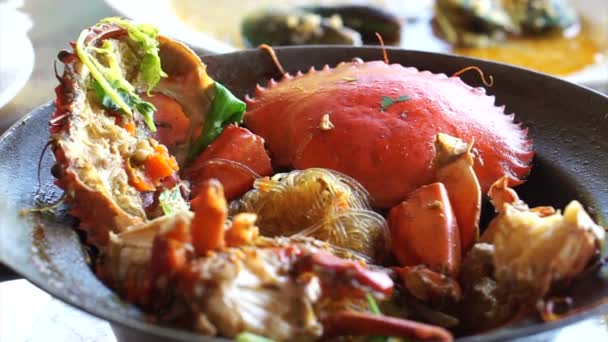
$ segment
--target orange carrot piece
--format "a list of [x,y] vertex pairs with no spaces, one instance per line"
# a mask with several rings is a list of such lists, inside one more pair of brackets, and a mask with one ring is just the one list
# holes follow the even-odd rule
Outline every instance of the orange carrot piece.
[[391,233],[393,251],[399,262],[404,266],[412,266],[423,264],[435,271],[456,277],[458,275],[461,259],[460,232],[445,188],[442,183],[434,183],[422,187],[413,192],[407,200],[392,208],[389,215],[389,226]]
[[198,195],[190,202],[194,215],[191,228],[192,232],[192,241],[197,255],[201,256],[212,250],[220,248],[225,245],[224,234],[224,225],[227,218],[227,204],[221,183],[214,179],[203,182]]
[[155,152],[146,158],[144,165],[146,175],[155,183],[162,179],[171,175],[179,169],[178,165],[174,157],[170,156],[165,146],[161,145],[157,145],[155,148]]
[[123,129],[124,128],[130,135],[135,136],[136,130],[136,126],[134,122],[128,122],[124,125]]

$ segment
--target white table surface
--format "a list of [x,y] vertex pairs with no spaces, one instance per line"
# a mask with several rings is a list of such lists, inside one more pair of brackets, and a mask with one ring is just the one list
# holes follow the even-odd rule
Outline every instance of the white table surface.
[[[81,342],[117,342],[109,324],[86,313],[67,305],[47,294],[25,280],[15,280],[0,283],[0,342],[51,342],[58,341]],[[608,341],[608,325],[606,321],[607,316],[590,319],[563,329],[551,338],[551,342],[569,342],[573,341],[582,342]],[[535,342],[543,339],[533,338]]]

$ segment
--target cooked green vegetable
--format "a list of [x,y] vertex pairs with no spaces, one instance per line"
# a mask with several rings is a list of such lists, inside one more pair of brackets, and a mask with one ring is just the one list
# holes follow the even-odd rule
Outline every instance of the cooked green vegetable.
[[204,126],[201,134],[194,143],[190,151],[190,159],[199,155],[203,149],[213,142],[221,133],[226,125],[233,123],[238,123],[242,122],[246,107],[245,103],[237,98],[225,87],[218,82],[215,82],[215,96],[205,120]]
[[251,333],[245,332],[243,332],[236,336],[235,341],[238,342],[274,342],[274,340],[269,339],[265,337]]
[[375,300],[371,294],[370,293],[366,293],[366,297],[370,311],[374,314],[377,315],[382,315],[382,314]]
[[189,205],[183,198],[179,186],[176,186],[172,189],[163,191],[159,197],[159,203],[162,210],[165,215],[170,215],[182,211],[189,211]]
[[[77,41],[76,48],[77,55],[90,71],[93,78],[93,89],[103,106],[113,111],[121,112],[128,115],[133,115],[133,109],[141,115],[151,131],[155,133],[156,129],[153,120],[153,114],[156,109],[152,104],[141,100],[134,88],[124,77],[118,61],[118,54],[113,44],[108,40],[104,41],[101,47],[85,46],[84,42],[90,31],[84,30],[80,35]],[[139,65],[139,70],[149,92],[159,82],[160,78],[167,75],[162,71],[158,52],[157,29],[149,25],[135,25],[125,20],[117,18],[107,18],[101,22],[115,23],[126,28],[130,38],[140,46],[141,59]],[[96,56],[103,55],[107,65],[102,64]]]
[[[374,314],[379,316],[383,315],[379,308],[374,298],[370,293],[366,293],[366,297],[370,311]],[[370,340],[370,342],[385,342],[387,341],[387,337],[381,336],[373,336]]]
[[[134,108],[142,117],[149,128],[152,132],[156,131],[155,125],[153,119],[153,114],[156,109],[155,106],[148,102],[142,100],[138,97],[130,94],[118,86],[116,82],[111,85],[120,99],[130,107],[128,108]],[[102,105],[111,111],[120,112],[123,108],[117,103],[116,103],[109,93],[105,92],[97,80],[94,80],[92,85],[95,93]]]

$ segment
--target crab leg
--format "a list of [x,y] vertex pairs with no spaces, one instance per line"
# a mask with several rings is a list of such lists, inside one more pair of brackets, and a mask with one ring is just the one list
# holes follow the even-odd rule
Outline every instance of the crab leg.
[[[388,296],[392,293],[394,284],[390,277],[384,272],[371,270],[366,268],[358,262],[350,260],[343,259],[328,252],[320,251],[303,258],[299,263],[297,267],[298,272],[312,272],[320,277],[323,287],[324,295],[337,298],[342,298],[347,295],[363,297],[365,293],[365,289]],[[341,282],[334,279],[349,279],[349,281]],[[355,287],[357,290],[352,293]],[[357,286],[353,287],[354,282]]]
[[474,159],[471,151],[473,143],[466,144],[463,140],[440,133],[436,135],[435,146],[436,151],[435,164],[437,167],[436,181],[443,183],[447,191],[458,225],[460,233],[460,240],[463,254],[470,249],[479,237],[479,222],[481,210],[481,190],[479,182],[473,168]]
[[348,335],[374,335],[389,336],[413,338],[421,340],[448,341],[452,341],[453,338],[449,331],[439,327],[399,318],[384,316],[380,316],[369,313],[364,313],[349,311],[345,311],[329,316],[323,319],[324,334],[325,338]]
[[425,265],[435,271],[456,277],[459,272],[461,258],[460,235],[457,222],[449,200],[445,186],[441,183],[435,183],[422,187],[412,193],[407,200],[392,208],[389,215],[389,226],[391,233],[394,254],[402,265],[406,266]]
[[223,188],[220,182],[214,179],[203,182],[197,196],[191,202],[191,207],[194,213],[194,217],[192,221],[192,241],[197,255],[204,256],[209,251],[223,247],[225,243],[224,234],[224,227],[227,217],[227,204],[224,195]]

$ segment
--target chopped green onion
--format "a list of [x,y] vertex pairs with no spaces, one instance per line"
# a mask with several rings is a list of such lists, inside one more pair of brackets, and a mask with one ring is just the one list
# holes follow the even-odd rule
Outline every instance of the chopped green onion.
[[[383,315],[379,308],[376,301],[375,300],[371,293],[367,292],[369,293],[366,293],[366,297],[370,311],[374,314],[379,316]],[[388,338],[383,336],[375,336],[371,337],[370,342],[387,342]]]
[[88,29],[81,32],[81,33],[77,41],[76,47],[76,51],[79,58],[87,67],[101,88],[112,100],[115,103],[127,114],[132,115],[132,111],[128,105],[118,94],[106,79],[101,73],[92,60],[92,56],[85,50],[84,41],[89,33]]
[[370,311],[376,315],[382,315],[382,314],[373,296],[369,293],[370,292],[366,293],[366,297]]
[[162,70],[159,54],[158,29],[152,25],[146,24],[136,24],[124,19],[116,17],[102,19],[101,23],[114,23],[126,28],[128,32],[129,37],[138,44],[143,52],[143,56],[139,63],[139,68],[143,78],[147,85],[147,90],[148,94],[160,80],[162,76],[167,78],[167,74]]
[[247,332],[243,332],[236,336],[235,341],[238,342],[274,342],[274,340],[270,339],[267,338],[262,336]]
[[[84,42],[90,31],[85,29],[80,35],[77,41],[76,48],[77,55],[93,76],[93,89],[103,106],[113,111],[120,112],[132,116],[134,111],[140,114],[151,131],[155,133],[156,129],[153,119],[153,115],[156,109],[151,103],[143,101],[136,93],[134,87],[124,78],[114,46],[109,40],[105,40],[100,47],[90,46],[85,46]],[[140,48],[141,58],[139,62],[139,70],[147,86],[148,94],[162,78],[168,76],[162,71],[159,54],[159,44],[157,40],[158,30],[152,26],[143,24],[136,25],[126,20],[118,18],[108,18],[101,21],[103,23],[115,23],[127,29],[129,36]],[[104,54],[107,66],[104,65],[90,53]]]

